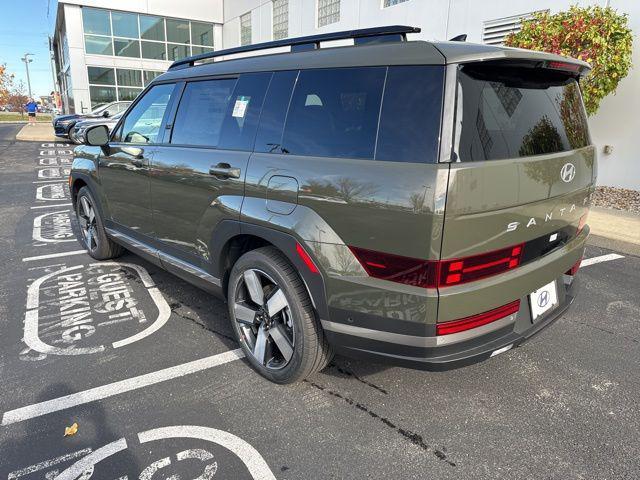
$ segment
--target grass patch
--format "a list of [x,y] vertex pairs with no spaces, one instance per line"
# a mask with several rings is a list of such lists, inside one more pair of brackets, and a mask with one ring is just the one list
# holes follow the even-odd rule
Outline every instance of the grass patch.
[[[22,115],[18,112],[0,112],[0,121],[8,121],[6,122],[15,121],[28,121],[28,117],[27,114]],[[38,113],[36,116],[36,122],[51,122],[52,118],[50,114],[42,113]]]

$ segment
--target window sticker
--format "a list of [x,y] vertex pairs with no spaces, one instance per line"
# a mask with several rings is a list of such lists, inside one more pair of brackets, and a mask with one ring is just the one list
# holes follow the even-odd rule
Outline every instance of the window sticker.
[[239,96],[236,101],[233,109],[232,116],[238,118],[244,118],[251,96]]

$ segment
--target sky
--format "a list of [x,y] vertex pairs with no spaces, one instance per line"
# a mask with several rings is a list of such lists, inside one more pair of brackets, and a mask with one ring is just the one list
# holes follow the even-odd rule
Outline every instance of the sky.
[[0,0],[0,64],[6,63],[8,72],[16,74],[16,80],[23,80],[27,92],[27,84],[25,64],[20,59],[26,53],[33,53],[32,60],[29,66],[33,96],[48,95],[53,89],[53,82],[47,36],[52,35],[57,5],[57,0]]

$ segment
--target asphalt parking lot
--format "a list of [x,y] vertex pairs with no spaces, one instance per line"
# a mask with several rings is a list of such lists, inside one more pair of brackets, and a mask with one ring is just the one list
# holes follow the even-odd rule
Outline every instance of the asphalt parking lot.
[[[586,253],[587,260],[579,275],[583,287],[572,309],[552,326],[521,347],[475,365],[453,371],[434,373],[363,363],[338,356],[325,371],[300,384],[277,387],[250,370],[233,339],[224,303],[129,253],[113,262],[96,262],[80,251],[66,184],[72,146],[59,143],[13,141],[19,127],[0,125],[0,380],[0,479],[244,479],[404,478],[409,479],[640,479],[640,258],[590,245]],[[64,437],[65,427],[78,423],[76,435]],[[126,292],[126,301],[115,301],[112,292]]]

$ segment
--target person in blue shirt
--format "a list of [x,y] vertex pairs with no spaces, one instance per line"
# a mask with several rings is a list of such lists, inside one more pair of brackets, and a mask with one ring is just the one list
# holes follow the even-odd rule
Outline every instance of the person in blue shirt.
[[27,104],[25,104],[24,108],[27,113],[28,113],[29,125],[35,125],[36,121],[36,115],[38,107],[37,103],[35,102],[33,98],[29,98],[29,100]]

